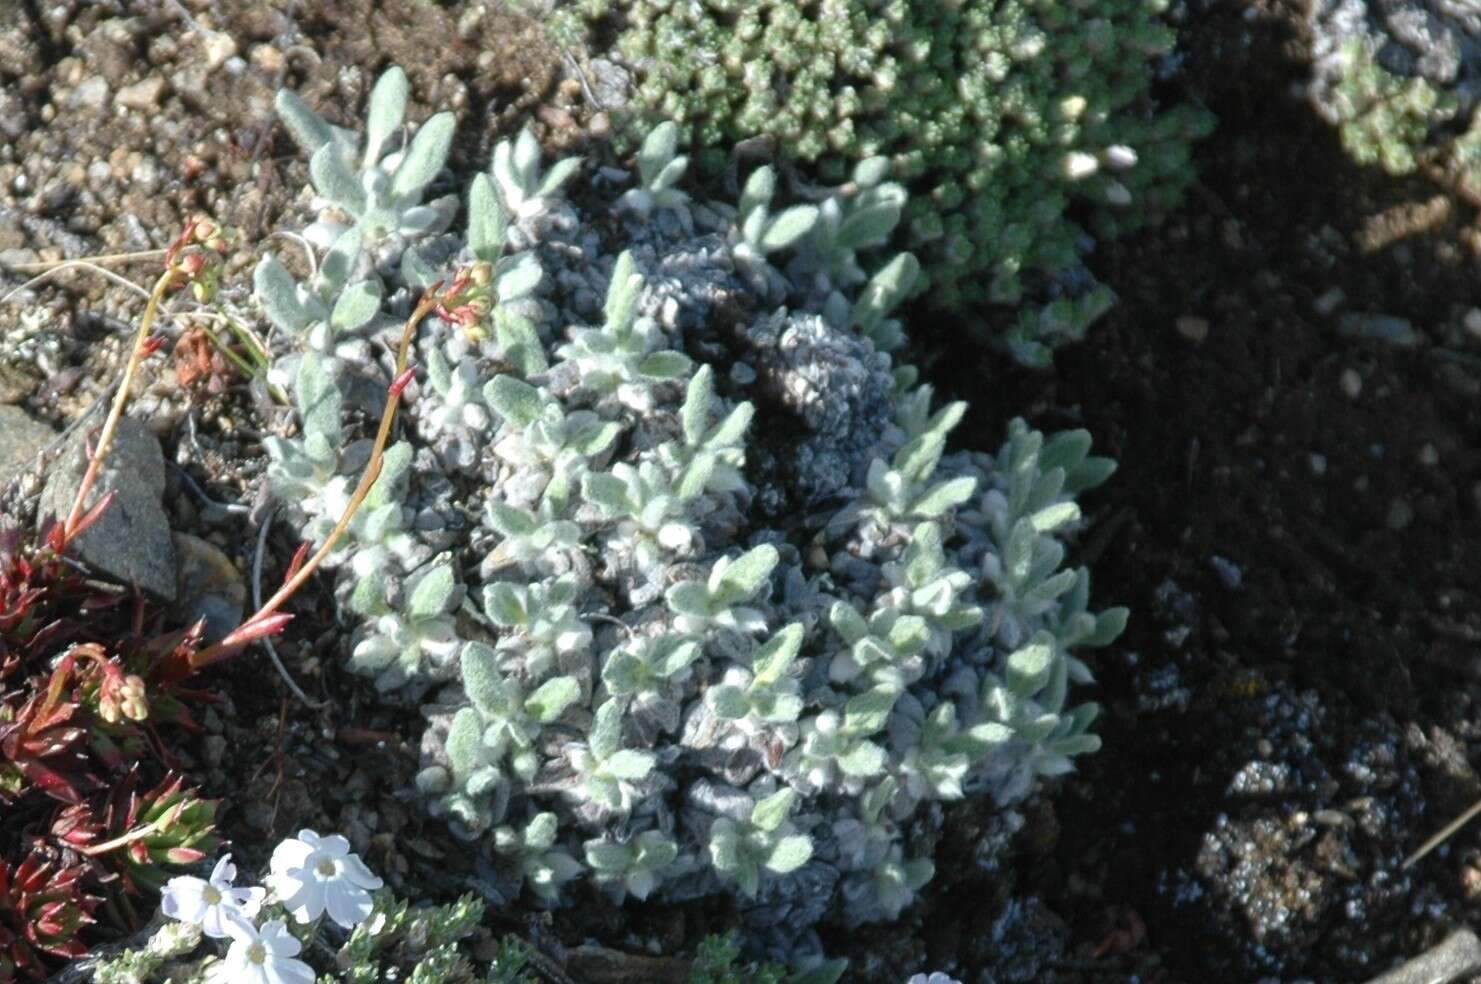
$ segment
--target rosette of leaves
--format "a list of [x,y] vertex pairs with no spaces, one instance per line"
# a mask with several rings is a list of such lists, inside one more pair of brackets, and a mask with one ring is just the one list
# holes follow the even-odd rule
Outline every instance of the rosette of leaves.
[[[610,211],[600,183],[576,204],[547,202],[518,216],[502,188],[517,170],[526,193],[546,182],[537,156],[514,145],[498,179],[481,174],[469,191],[469,224],[462,259],[495,264],[514,240],[546,270],[538,303],[512,310],[484,290],[493,280],[430,267],[416,276],[466,284],[427,337],[452,367],[468,356],[461,405],[487,407],[486,453],[457,473],[481,528],[443,533],[465,572],[477,563],[481,609],[462,607],[476,640],[462,643],[458,678],[430,709],[419,787],[462,837],[492,835],[503,867],[544,903],[563,898],[562,884],[587,877],[619,901],[629,895],[687,899],[723,890],[750,900],[741,910],[808,928],[823,914],[847,924],[896,916],[933,870],[908,822],[926,802],[988,793],[1006,804],[1026,793],[1022,777],[1047,774],[1087,748],[1089,714],[1068,698],[1081,667],[1067,647],[1110,641],[1117,623],[1087,610],[1088,580],[1078,572],[1034,571],[1058,590],[1049,606],[1026,606],[980,572],[1006,550],[983,503],[992,492],[1016,503],[1007,532],[1094,484],[1096,467],[1076,437],[1030,468],[1023,452],[952,452],[948,446],[965,405],[938,407],[911,367],[894,362],[904,338],[891,310],[910,290],[919,266],[908,256],[871,270],[871,257],[908,207],[878,163],[803,202],[784,201],[773,170],[752,173],[739,209],[691,199],[688,223],[642,221],[639,207]],[[780,343],[756,360],[774,379],[733,357],[735,344],[766,344],[725,314],[734,310],[748,322],[797,320],[885,379],[876,429],[818,515],[756,519],[757,477],[747,472],[747,449],[786,428],[755,429],[756,407],[810,378],[790,371]],[[651,215],[662,209],[653,190],[678,190],[678,154],[663,134],[646,149],[636,175]],[[1004,639],[995,611],[1018,610],[1023,631],[1056,639],[1042,672]],[[418,441],[443,405],[435,384],[409,409]],[[1048,523],[1035,535],[1057,544],[1074,534],[1078,521]],[[412,482],[447,481],[448,461],[418,454],[430,464]],[[1029,449],[1031,431],[1013,429],[1009,440]],[[1059,488],[1039,478],[1059,468]]]
[[403,147],[400,143],[409,91],[405,73],[397,66],[380,75],[370,95],[364,142],[352,132],[329,124],[290,90],[279,90],[275,104],[279,116],[302,149],[310,155],[310,174],[322,211],[318,221],[305,232],[310,241],[327,248],[353,226],[367,248],[392,235],[419,237],[442,230],[452,218],[456,200],[443,199],[423,205],[423,194],[446,162],[455,125],[452,113],[438,113],[425,122]]
[[64,808],[52,826],[52,833],[58,840],[84,852],[104,844],[119,844],[118,849],[108,852],[108,865],[119,876],[124,893],[133,896],[144,890],[157,893],[170,875],[164,865],[184,866],[194,864],[216,850],[220,843],[213,830],[218,802],[201,799],[195,790],[186,787],[183,775],[169,773],[152,789],[139,790],[140,772],[136,765],[116,784],[103,804],[81,803]]
[[620,903],[628,894],[641,901],[646,899],[658,884],[663,871],[675,861],[678,855],[678,846],[661,832],[649,830],[641,833],[624,843],[600,839],[585,842],[585,859],[593,874],[593,880],[605,889],[615,902]]
[[626,251],[617,258],[604,310],[606,322],[599,328],[572,327],[568,332],[571,341],[557,349],[556,355],[573,364],[580,374],[583,385],[601,394],[613,393],[625,404],[639,412],[652,407],[652,388],[657,384],[685,377],[690,367],[690,359],[683,353],[664,348],[665,335],[653,318],[639,315],[636,303],[644,285],[643,277],[636,269],[631,253]]
[[544,210],[579,169],[582,159],[574,157],[561,160],[547,170],[542,168],[540,146],[527,126],[513,142],[503,141],[496,145],[491,162],[491,174],[503,205],[515,219],[529,218]]
[[622,194],[616,201],[616,207],[631,211],[644,219],[658,209],[669,209],[677,211],[688,219],[689,194],[677,185],[687,171],[688,157],[677,153],[679,133],[678,126],[671,121],[664,121],[652,129],[644,140],[637,154],[637,185]]
[[584,870],[582,864],[557,845],[558,823],[555,813],[543,812],[536,815],[520,830],[510,826],[499,827],[494,833],[494,849],[501,856],[512,859],[517,867],[519,878],[542,901],[553,903],[558,900],[561,886],[579,876]]
[[[272,324],[307,349],[330,361],[327,368],[334,369],[340,361],[359,362],[369,358],[370,350],[364,335],[380,313],[383,285],[374,275],[355,280],[360,265],[362,230],[353,227],[339,236],[307,283],[299,284],[274,254],[266,254],[254,270],[254,293]],[[290,361],[275,366],[273,382],[286,386],[293,381],[289,373],[294,364]]]
[[812,855],[813,846],[810,838],[795,831],[788,818],[797,803],[798,795],[794,789],[784,788],[754,803],[748,820],[738,821],[725,817],[716,818],[711,826],[707,850],[712,864],[723,879],[734,881],[743,895],[755,897],[763,870],[777,876],[789,874],[804,865]]
[[58,861],[46,858],[38,849],[13,866],[0,859],[0,976],[9,981],[20,975],[39,980],[49,973],[42,956],[71,960],[87,953],[78,931],[94,922],[93,913],[103,899],[86,893],[83,865],[65,866]]
[[399,605],[390,603],[386,575],[377,569],[361,574],[349,602],[351,609],[367,619],[363,632],[353,648],[348,662],[352,670],[374,677],[377,690],[390,691],[417,679],[424,682],[449,676],[456,671],[455,659],[461,646],[453,613],[461,601],[463,590],[448,563],[437,563],[405,581],[406,596]]

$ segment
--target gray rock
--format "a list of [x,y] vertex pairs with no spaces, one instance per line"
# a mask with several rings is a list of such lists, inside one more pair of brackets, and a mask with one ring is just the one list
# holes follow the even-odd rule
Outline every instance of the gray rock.
[[137,83],[121,88],[115,98],[117,104],[131,109],[146,110],[156,106],[165,88],[165,81],[157,76],[151,76]]
[[17,407],[0,404],[0,486],[6,485],[32,466],[36,456],[55,436],[55,432],[48,426],[31,418],[25,411]]
[[[125,417],[119,425],[112,447],[87,505],[91,506],[105,491],[117,490],[118,496],[101,518],[75,542],[72,555],[99,573],[132,585],[165,602],[174,602],[177,593],[175,551],[161,498],[165,488],[164,458],[158,441],[145,425]],[[52,516],[63,517],[70,508],[86,469],[86,441],[94,428],[80,428],[50,471],[38,508],[41,522]]]

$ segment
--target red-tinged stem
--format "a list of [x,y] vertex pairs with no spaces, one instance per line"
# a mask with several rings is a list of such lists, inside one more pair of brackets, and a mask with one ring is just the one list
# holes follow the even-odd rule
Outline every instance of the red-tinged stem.
[[[272,615],[295,594],[333,550],[381,473],[384,451],[401,397],[403,384],[389,388],[387,403],[380,422],[369,461],[348,505],[325,541],[307,562],[297,569],[275,594],[235,630],[219,641],[193,654],[190,660],[191,667],[197,669],[229,657],[262,633],[260,623]],[[405,376],[410,346],[419,323],[439,304],[440,281],[428,289],[405,324],[398,351],[395,377],[398,381]]]
[[109,450],[140,364],[146,353],[147,344],[162,298],[177,275],[172,269],[168,269],[156,282],[152,290],[132,346],[128,362],[108,416],[100,432],[99,440],[91,455],[73,504],[61,530],[60,545],[57,552],[62,554],[81,531],[80,525],[86,502]]
[[100,844],[87,846],[72,845],[72,849],[86,856],[95,857],[123,847],[149,836],[158,831],[166,829],[178,819],[186,804],[183,800],[163,816],[141,827]]

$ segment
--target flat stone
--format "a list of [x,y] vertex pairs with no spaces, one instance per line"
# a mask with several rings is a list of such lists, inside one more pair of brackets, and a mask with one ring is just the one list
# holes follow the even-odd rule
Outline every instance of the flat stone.
[[247,596],[246,584],[228,556],[218,547],[198,537],[177,531],[173,535],[177,564],[177,600],[174,610],[180,624],[189,625],[201,620],[205,621],[205,638],[208,643],[218,641],[238,626],[242,619]]
[[[166,485],[164,459],[160,444],[145,424],[123,417],[108,456],[86,504],[90,508],[105,492],[117,490],[118,496],[93,526],[79,537],[70,553],[97,573],[140,588],[164,603],[174,602],[177,592],[175,549],[161,499]],[[51,517],[66,517],[86,470],[86,443],[97,427],[80,427],[51,468],[39,502],[39,521],[44,523]]]
[[50,426],[32,419],[24,410],[14,406],[0,404],[0,487],[5,486],[32,466],[38,453],[57,436]]
[[156,106],[165,88],[165,80],[157,76],[151,76],[139,82],[121,88],[114,99],[117,104],[131,109],[144,110]]

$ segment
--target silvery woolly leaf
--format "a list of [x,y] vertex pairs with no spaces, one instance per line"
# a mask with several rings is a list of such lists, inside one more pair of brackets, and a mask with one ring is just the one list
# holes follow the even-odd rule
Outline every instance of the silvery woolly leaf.
[[845,752],[837,757],[838,766],[843,773],[849,776],[867,778],[878,774],[884,767],[886,756],[882,749],[870,742],[860,740]]
[[898,693],[890,688],[878,687],[852,698],[846,703],[843,728],[847,733],[855,735],[867,735],[876,733],[884,727],[895,704]]
[[446,752],[455,774],[465,777],[472,774],[478,766],[481,757],[482,741],[482,727],[477,712],[470,708],[464,708],[457,713],[451,725],[446,743]]
[[522,836],[523,843],[526,849],[537,851],[545,851],[550,849],[554,844],[558,831],[557,819],[554,813],[548,812],[543,812],[534,816],[524,830]]
[[748,401],[737,406],[710,434],[706,443],[715,448],[738,446],[754,415],[754,405]]
[[498,374],[485,386],[484,393],[485,400],[508,421],[518,427],[526,427],[540,418],[547,402],[535,387],[509,374]]
[[524,252],[510,259],[506,269],[500,272],[496,284],[496,293],[501,302],[515,300],[527,295],[535,289],[543,277],[543,271],[534,254],[530,252]]
[[1079,519],[1081,514],[1078,505],[1072,501],[1066,501],[1041,509],[1028,518],[1036,533],[1043,534],[1053,532]]
[[499,260],[505,248],[508,224],[508,215],[488,175],[481,173],[475,176],[470,187],[468,209],[468,243],[475,257],[481,261],[493,263]]
[[623,334],[630,328],[636,316],[636,308],[643,282],[630,251],[624,251],[619,256],[613,269],[604,306],[604,313],[608,332]]
[[760,239],[760,247],[766,253],[790,247],[809,232],[816,223],[818,216],[817,206],[807,205],[799,205],[788,208],[769,222]]
[[670,350],[665,350],[651,353],[643,359],[639,366],[639,373],[646,378],[661,380],[673,379],[683,375],[689,368],[691,363],[688,357],[682,353]]
[[524,127],[515,141],[511,162],[520,187],[527,194],[533,192],[538,174],[541,154],[538,142],[529,128]]
[[853,182],[862,188],[872,188],[884,180],[888,175],[890,165],[888,157],[881,155],[862,160],[856,165],[852,175]]
[[595,713],[589,740],[589,748],[593,756],[600,761],[604,761],[617,752],[620,746],[622,710],[620,704],[613,700],[608,700]]
[[332,140],[332,130],[329,124],[309,107],[296,93],[285,88],[278,91],[274,101],[276,112],[302,150],[312,155]]
[[[736,209],[743,220],[749,217],[755,210],[768,208],[775,193],[775,174],[772,168],[768,165],[758,169],[750,175],[744,187]],[[748,240],[756,237],[747,236]]]
[[373,319],[380,309],[382,290],[382,284],[377,280],[363,280],[346,288],[335,303],[330,320],[331,326],[340,331],[351,331],[361,328]]
[[916,501],[912,510],[914,515],[926,518],[937,518],[970,499],[976,489],[977,479],[972,476],[963,476],[936,484]]
[[638,155],[639,170],[645,185],[652,185],[659,172],[673,160],[677,151],[678,137],[678,126],[672,121],[665,121],[653,129],[644,140]]
[[654,675],[666,679],[672,677],[684,670],[699,658],[703,649],[698,639],[680,635],[668,635],[658,640],[653,646],[652,667]]
[[1088,430],[1078,429],[1055,434],[1045,442],[1039,456],[1039,468],[1044,471],[1059,468],[1069,473],[1086,459],[1092,445],[1092,438]]
[[633,860],[630,846],[608,841],[595,839],[586,842],[584,846],[587,863],[596,871],[620,873],[628,870]]
[[355,269],[362,247],[363,233],[356,225],[339,234],[334,240],[320,265],[316,285],[321,290],[334,293],[346,286]]
[[434,568],[420,579],[411,593],[408,603],[408,614],[414,619],[432,618],[443,613],[447,610],[457,586],[451,565],[443,564]]
[[633,694],[639,689],[642,664],[638,657],[623,650],[615,650],[607,658],[602,670],[602,680],[613,695],[622,696]]
[[535,513],[508,504],[496,499],[490,499],[486,505],[486,520],[493,529],[505,538],[532,534],[539,526],[539,521]]
[[527,624],[529,617],[525,595],[518,586],[503,582],[485,586],[483,594],[484,609],[489,618],[499,626],[505,628],[513,628]]
[[772,544],[762,544],[746,552],[727,565],[712,588],[718,604],[729,605],[751,598],[770,577],[779,559],[779,553]]
[[713,385],[713,370],[709,364],[703,364],[695,373],[687,386],[686,397],[681,410],[681,419],[686,445],[695,446],[701,442],[709,425],[709,420],[715,400]]
[[446,160],[456,122],[450,112],[442,112],[433,116],[418,130],[395,172],[390,190],[395,199],[404,200],[418,196],[442,168]]
[[634,504],[628,498],[626,483],[610,473],[594,472],[582,476],[582,495],[586,500],[601,509],[610,517],[629,516],[634,515]]
[[785,788],[756,803],[753,808],[751,818],[752,825],[763,831],[770,832],[777,830],[791,813],[797,797],[795,790]]
[[689,501],[702,494],[715,475],[717,463],[713,455],[701,453],[681,474],[676,492],[681,501]]
[[297,286],[292,277],[274,254],[266,254],[254,270],[254,294],[262,305],[269,319],[280,329],[295,334],[299,333],[311,318],[299,300]]
[[676,613],[697,618],[705,618],[711,616],[710,593],[704,584],[692,581],[684,581],[671,586],[664,595],[670,608]]
[[1091,456],[1069,471],[1066,478],[1065,489],[1067,493],[1073,494],[1093,488],[1107,481],[1117,469],[1117,462],[1107,457]]
[[705,695],[711,709],[717,717],[727,720],[737,720],[746,716],[750,709],[745,693],[739,687],[724,684],[711,686]]
[[491,717],[496,717],[507,702],[507,686],[497,666],[497,657],[493,649],[481,642],[469,642],[464,644],[461,655],[461,671],[464,688],[473,704],[482,713]]
[[401,68],[394,66],[384,72],[375,84],[370,97],[366,133],[366,147],[364,159],[367,166],[378,162],[386,142],[402,125],[408,96],[408,86],[405,73]]
[[543,684],[527,698],[524,705],[526,712],[542,724],[548,724],[556,720],[563,712],[580,698],[580,685],[574,677],[562,676],[550,680]]
[[654,756],[650,753],[642,752],[630,749],[624,749],[615,752],[603,760],[603,768],[608,774],[622,780],[637,781],[647,776],[654,766]]
[[1023,697],[1031,697],[1038,693],[1048,682],[1057,658],[1055,641],[1049,633],[1041,631],[1034,635],[1028,644],[1016,650],[1008,656],[1006,667],[1007,683],[1012,692]]
[[780,839],[769,852],[765,862],[766,869],[778,874],[787,874],[803,866],[812,857],[813,847],[810,838],[804,835],[791,835]]
[[416,247],[406,248],[402,254],[399,272],[402,279],[407,285],[417,288],[426,288],[438,281],[439,277],[437,272],[426,260]]
[[575,175],[582,161],[580,157],[564,158],[552,165],[538,185],[534,192],[536,197],[548,197],[554,195],[569,179]]
[[804,634],[804,627],[799,623],[791,623],[760,647],[753,656],[752,667],[755,687],[770,687],[778,683],[798,655]]
[[1124,607],[1115,607],[1100,613],[1096,616],[1095,630],[1082,641],[1083,645],[1094,647],[1106,646],[1115,641],[1125,629],[1130,611]]
[[322,197],[355,216],[361,216],[366,210],[366,196],[360,182],[347,170],[343,161],[332,144],[326,144],[314,153],[310,161],[310,173],[315,188]]
[[683,192],[676,190],[674,186],[680,181],[687,170],[688,158],[682,156],[672,160],[662,168],[650,183],[651,190],[656,193],[658,204],[669,205],[680,203],[688,197]]
[[882,202],[854,211],[841,223],[838,233],[838,246],[843,249],[856,250],[878,245],[885,241],[898,223],[901,215],[901,205],[893,202]]
[[548,366],[543,345],[533,322],[522,316],[500,309],[495,310],[495,330],[496,338],[505,358],[514,365],[518,372],[527,377],[546,370]]
[[830,623],[844,640],[850,644],[856,643],[868,635],[869,631],[867,623],[854,607],[847,602],[839,601],[834,603],[830,610]]
[[[876,316],[881,317],[889,312],[909,294],[919,276],[920,264],[911,253],[902,253],[897,255],[874,275],[861,293],[855,310],[867,309]],[[859,315],[855,314],[855,321],[859,321]]]

